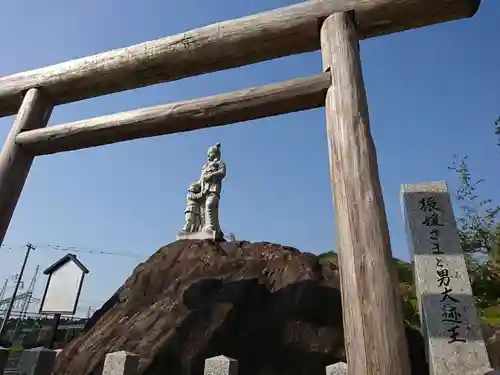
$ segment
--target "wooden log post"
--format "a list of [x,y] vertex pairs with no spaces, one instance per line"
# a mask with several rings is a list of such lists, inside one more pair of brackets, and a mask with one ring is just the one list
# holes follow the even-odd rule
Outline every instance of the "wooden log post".
[[6,139],[2,150],[0,154],[0,245],[3,241],[7,230],[34,158],[34,155],[25,151],[22,147],[16,144],[16,137],[23,131],[30,130],[46,126],[52,111],[53,106],[45,99],[39,89],[34,88],[27,91],[11,130]]
[[375,148],[370,131],[367,99],[363,81],[358,39],[355,28],[353,12],[331,14],[322,24],[320,36],[324,70],[331,72],[332,84],[328,90],[325,104],[331,179],[338,236],[339,255],[345,339],[349,375],[410,375],[410,368],[407,344],[405,338],[401,305],[395,289],[395,274],[391,263],[392,259],[388,227],[379,177]]

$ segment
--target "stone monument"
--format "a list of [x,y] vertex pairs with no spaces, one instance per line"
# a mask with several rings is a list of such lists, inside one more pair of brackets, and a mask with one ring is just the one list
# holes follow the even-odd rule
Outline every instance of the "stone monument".
[[402,185],[402,204],[410,247],[413,252],[415,285],[420,308],[420,314],[431,375],[484,375],[491,369],[478,318],[463,252],[460,245],[457,228],[447,187],[444,182],[431,182]]
[[347,363],[343,362],[337,362],[337,363],[327,366],[326,367],[326,375],[347,375],[348,373],[347,367]]
[[221,146],[219,142],[216,145],[209,148],[207,154],[207,161],[202,168],[200,179],[190,185],[187,195],[187,203],[185,211],[185,225],[177,237],[179,239],[210,239],[224,241],[224,235],[220,227],[219,216],[219,208],[220,196],[222,188],[222,181],[226,175],[226,166],[221,157]]

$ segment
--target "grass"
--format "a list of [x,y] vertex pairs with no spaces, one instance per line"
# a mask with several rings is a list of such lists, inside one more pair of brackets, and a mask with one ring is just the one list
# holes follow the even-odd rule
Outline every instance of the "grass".
[[490,325],[499,327],[500,325],[500,305],[495,306],[489,307],[483,310],[481,314],[481,322],[485,324],[489,324]]
[[12,353],[20,352],[24,351],[24,347],[21,345],[17,346],[8,348],[9,352],[14,352]]

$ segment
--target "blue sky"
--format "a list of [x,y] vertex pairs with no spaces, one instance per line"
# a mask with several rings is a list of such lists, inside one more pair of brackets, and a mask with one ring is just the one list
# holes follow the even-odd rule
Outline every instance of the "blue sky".
[[[41,157],[35,161],[5,240],[6,247],[0,250],[0,283],[19,269],[27,241],[51,246],[39,246],[29,260],[25,280],[29,281],[37,264],[43,269],[62,256],[64,247],[79,248],[78,257],[92,271],[85,284],[78,314],[83,315],[90,304],[95,309],[116,290],[139,262],[144,260],[158,248],[173,241],[183,224],[184,196],[189,183],[198,178],[208,146],[220,141],[228,171],[221,204],[221,222],[224,232],[234,232],[240,240],[277,242],[315,253],[334,249],[336,241],[334,215],[330,187],[324,109],[309,111],[200,131],[139,140],[108,146]],[[364,73],[369,102],[372,130],[376,145],[394,255],[409,260],[399,200],[400,184],[442,179],[455,183],[454,176],[447,168],[456,153],[469,155],[471,169],[477,176],[486,178],[483,194],[500,202],[498,172],[499,150],[493,132],[493,121],[500,113],[500,59],[498,18],[500,1],[486,0],[474,18],[409,31],[361,42]],[[292,0],[269,0],[239,1],[151,0],[122,2],[117,0],[53,0],[48,2],[21,0],[4,0],[0,14],[1,75],[6,75],[170,35],[204,25],[291,4]],[[54,124],[184,99],[192,98],[314,74],[322,70],[319,51],[57,107],[49,124]],[[4,139],[14,119],[0,118],[0,136]],[[90,253],[94,251],[129,253],[125,256]],[[40,293],[46,280],[42,276],[36,288]]]

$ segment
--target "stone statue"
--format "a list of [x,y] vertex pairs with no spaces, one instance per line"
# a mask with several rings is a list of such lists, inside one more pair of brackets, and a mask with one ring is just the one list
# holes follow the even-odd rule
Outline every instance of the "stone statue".
[[201,209],[203,195],[201,191],[201,186],[199,182],[194,182],[196,183],[191,184],[188,190],[187,199],[187,205],[185,211],[185,224],[182,231],[187,232],[197,232],[201,230],[203,226],[203,223],[201,215],[202,210]]
[[211,239],[224,240],[224,235],[220,227],[219,218],[219,205],[222,186],[222,181],[226,175],[226,165],[221,159],[221,146],[218,142],[216,145],[209,148],[207,154],[207,162],[203,165],[201,175],[199,181],[191,185],[188,192],[187,205],[185,212],[185,224],[183,229],[177,239]]

